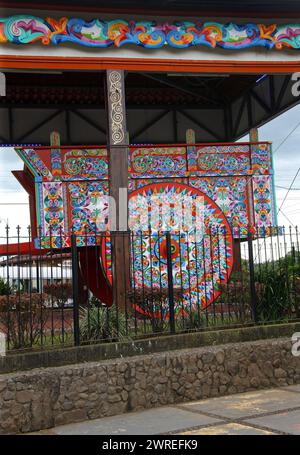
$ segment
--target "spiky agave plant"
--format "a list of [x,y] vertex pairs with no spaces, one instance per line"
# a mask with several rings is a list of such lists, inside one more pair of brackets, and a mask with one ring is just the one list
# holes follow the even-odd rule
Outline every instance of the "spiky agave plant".
[[114,341],[127,338],[127,330],[126,315],[121,310],[117,310],[115,306],[109,307],[99,304],[93,302],[91,305],[80,308],[80,333],[82,341],[99,341],[103,340],[110,341]]

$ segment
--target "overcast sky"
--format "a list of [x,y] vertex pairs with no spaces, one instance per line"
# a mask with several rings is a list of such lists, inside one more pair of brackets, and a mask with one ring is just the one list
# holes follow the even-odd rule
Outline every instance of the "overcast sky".
[[[273,142],[273,150],[275,174],[276,196],[278,210],[288,190],[277,187],[289,187],[300,166],[300,104],[275,119],[259,129],[259,139],[262,141],[266,140]],[[289,191],[288,196],[282,207],[282,211],[285,217],[280,211],[278,215],[278,224],[287,226],[291,224],[300,226],[300,190]],[[300,189],[300,172],[292,187]],[[298,128],[289,136],[290,132],[299,124]],[[280,144],[286,139],[286,140],[281,146]]]
[[[288,188],[300,165],[300,125],[287,139],[281,147],[281,142],[286,139],[289,134],[300,121],[300,105],[299,105],[262,127],[259,132],[259,139],[273,142],[277,204],[278,209],[288,190],[277,187],[279,186]],[[0,218],[2,221],[0,224],[0,236],[3,236],[3,227],[7,220],[13,233],[18,223],[23,227],[28,226],[29,222],[28,196],[11,173],[11,170],[23,169],[23,165],[21,161],[14,150],[10,148],[0,148]],[[299,190],[290,191],[289,195],[282,208],[284,215],[279,212],[278,220],[279,224],[287,226],[291,224],[300,226],[300,172],[293,186]]]

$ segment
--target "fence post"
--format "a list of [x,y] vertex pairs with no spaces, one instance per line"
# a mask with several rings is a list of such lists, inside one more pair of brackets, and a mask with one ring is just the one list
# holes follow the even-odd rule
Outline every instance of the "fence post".
[[175,334],[176,330],[175,329],[175,322],[174,299],[174,290],[173,283],[172,260],[172,254],[171,237],[170,232],[166,232],[166,239],[167,259],[167,263],[168,285],[168,291],[169,309],[170,331],[171,334]]
[[251,230],[248,227],[248,247],[249,263],[250,285],[250,293],[251,303],[252,315],[255,323],[258,319],[257,316],[257,297],[255,285],[255,274],[254,267],[253,246],[253,239]]
[[78,252],[76,242],[76,236],[73,232],[71,235],[71,244],[72,266],[72,282],[73,304],[73,318],[74,338],[74,342],[75,346],[80,346],[80,340],[79,317],[79,286],[78,281],[79,277],[78,268]]

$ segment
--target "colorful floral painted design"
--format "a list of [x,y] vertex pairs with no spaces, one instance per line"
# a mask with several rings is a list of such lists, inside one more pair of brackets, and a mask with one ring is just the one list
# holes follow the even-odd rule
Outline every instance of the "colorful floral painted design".
[[120,47],[129,44],[151,49],[156,49],[165,46],[182,49],[194,46],[206,46],[210,48],[219,48],[234,50],[259,46],[281,50],[285,48],[300,49],[300,24],[269,25],[252,23],[243,24],[193,21],[177,21],[172,23],[166,22],[158,23],[154,21],[130,21],[119,19],[109,21],[98,19],[87,21],[83,19],[62,17],[57,20],[51,17],[43,18],[30,15],[17,15],[0,19],[0,43],[29,44],[38,42],[44,45],[57,45],[63,43],[72,43],[83,46],[98,48],[106,48],[112,46]]
[[[276,211],[273,190],[273,174],[271,154],[271,147],[270,143],[238,144],[228,145],[187,145],[187,147],[130,147],[129,160],[129,191],[132,192],[149,184],[149,179],[155,183],[186,184],[198,189],[212,199],[221,209],[233,228],[235,237],[246,236],[249,224],[264,227],[276,224]],[[106,217],[107,207],[97,207],[97,197],[108,193],[108,166],[107,149],[100,148],[61,149],[61,153],[55,155],[57,162],[55,166],[48,150],[39,149],[17,148],[18,153],[30,168],[35,176],[43,182],[60,181],[62,179],[70,197],[63,205],[65,224],[75,225],[77,229],[82,223],[83,229],[102,231],[107,229]],[[39,206],[39,215],[41,222],[45,216],[45,209],[43,199]],[[61,168],[61,175],[52,175],[57,166]],[[194,139],[190,134],[187,140],[191,143]],[[61,156],[61,164],[57,161]],[[99,192],[95,189],[98,185]]]
[[156,148],[143,148],[131,149],[130,154],[130,169],[132,178],[137,178],[141,176],[158,177],[184,176],[187,172],[186,153],[186,147],[180,147]]
[[256,226],[261,227],[276,226],[276,217],[275,204],[274,197],[272,189],[272,183],[271,176],[263,176],[253,176],[253,196],[254,200],[255,222]]
[[102,232],[109,229],[108,220],[108,189],[107,182],[101,182],[78,182],[68,183],[69,203],[71,214],[71,220],[74,232],[76,235],[85,237],[89,245],[94,243],[96,233]]
[[37,192],[39,211],[42,215],[39,220],[38,234],[37,245],[42,248],[59,248],[66,245],[68,233],[68,226],[66,218],[64,215],[65,199],[64,194],[64,190],[62,182],[46,182],[37,184]]
[[[193,310],[205,308],[215,300],[219,294],[220,283],[226,283],[231,273],[233,261],[232,253],[233,245],[233,239],[229,225],[224,215],[220,209],[209,197],[194,188],[179,184],[158,183],[145,186],[130,194],[129,209],[129,216],[131,223],[131,247],[132,285],[134,289],[167,289],[168,284],[166,242],[166,226],[171,233],[172,262],[174,288],[183,289],[182,297],[175,304],[178,316],[187,307]],[[165,213],[156,210],[157,204],[164,207],[173,205],[174,196],[179,196],[179,200],[184,200],[186,205],[180,205],[187,218],[191,214],[193,218],[193,224],[189,226],[189,230],[178,231],[178,224],[170,225],[165,220]],[[141,225],[140,221],[144,216],[146,204],[148,213],[152,220],[156,217],[161,219],[155,221],[154,226],[162,227],[160,231],[153,229],[149,235],[146,222],[144,231],[140,231]],[[111,260],[105,265],[103,261],[110,257],[110,244],[106,241],[102,246],[102,266],[111,281]],[[165,301],[154,313],[158,316],[162,314],[168,317],[168,305]],[[202,211],[200,218],[190,209],[199,198]],[[178,213],[178,207],[174,206],[173,211]],[[142,308],[136,307],[139,312],[143,313]],[[142,200],[147,202],[141,205]]]
[[83,179],[91,178],[90,179],[96,178],[100,179],[107,178],[108,171],[107,149],[73,149],[65,153],[63,160],[63,165],[64,171],[68,180]]
[[271,174],[272,172],[271,156],[270,143],[259,143],[261,144],[251,145],[251,161],[253,174]]
[[281,49],[285,47],[292,49],[299,49],[300,47],[300,25],[298,24],[294,24],[292,25],[286,25],[278,26],[277,29],[275,37],[276,41],[275,45],[277,49]]
[[52,171],[52,175],[56,177],[61,175],[61,153],[60,149],[51,149],[51,159]]
[[22,148],[17,148],[15,149],[20,157],[28,166],[32,172],[35,176],[40,176],[43,178],[48,178],[52,177],[52,175],[49,169],[46,165],[44,161],[43,161],[35,150],[31,148],[30,149]]
[[194,178],[190,179],[190,185],[200,190],[214,201],[220,208],[226,217],[229,223],[233,228],[235,236],[238,237],[247,235],[248,227],[250,223],[249,213],[251,204],[249,198],[249,185],[250,181],[248,177],[230,177],[212,177]]
[[233,174],[243,174],[248,172],[251,166],[250,161],[251,161],[250,150],[249,146],[238,146],[212,146],[202,147],[197,149],[197,171],[198,175]]

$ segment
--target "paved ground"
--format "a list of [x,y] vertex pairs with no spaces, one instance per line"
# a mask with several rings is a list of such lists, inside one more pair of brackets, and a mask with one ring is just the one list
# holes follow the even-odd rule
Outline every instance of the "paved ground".
[[289,387],[246,393],[171,406],[133,413],[62,426],[34,434],[77,435],[164,435],[168,434],[185,435],[240,435],[289,434],[300,435],[300,384]]

